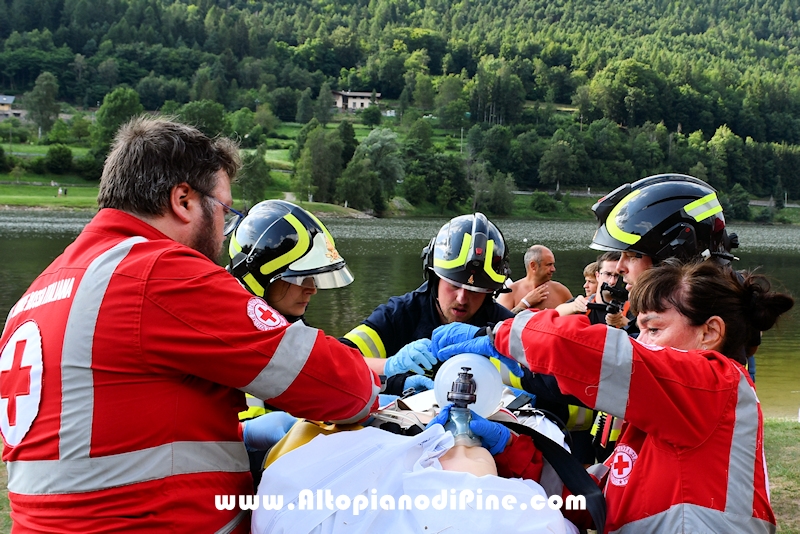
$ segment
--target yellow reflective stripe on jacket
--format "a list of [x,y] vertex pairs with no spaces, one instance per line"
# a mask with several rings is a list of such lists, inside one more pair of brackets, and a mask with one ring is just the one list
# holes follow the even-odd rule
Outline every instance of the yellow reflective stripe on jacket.
[[585,407],[573,405],[568,405],[569,413],[569,418],[566,424],[568,431],[581,431],[588,430],[592,427],[593,419],[593,410]]
[[684,206],[684,211],[698,222],[699,222],[715,214],[724,211],[717,197],[716,193],[711,193]]
[[501,376],[502,382],[506,385],[514,387],[520,389],[524,390],[520,378],[511,373],[505,365],[499,359],[495,358],[490,358],[490,362],[497,368]]
[[608,439],[608,442],[615,442],[618,440],[624,420],[620,418],[611,415],[606,412],[599,411],[591,428],[590,435],[595,436],[601,433],[600,423],[604,418],[612,418],[611,429]]
[[240,421],[243,421],[254,418],[267,413],[264,401],[257,398],[249,394],[246,394],[246,402],[248,406],[247,410],[239,412],[238,416]]
[[361,324],[343,336],[353,343],[354,343],[364,356],[378,358],[386,358],[387,356],[385,347],[378,333],[372,328],[365,324]]

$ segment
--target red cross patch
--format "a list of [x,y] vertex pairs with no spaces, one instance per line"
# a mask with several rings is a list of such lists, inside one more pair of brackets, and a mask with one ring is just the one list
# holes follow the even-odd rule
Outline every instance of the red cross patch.
[[626,445],[618,445],[609,459],[610,463],[610,475],[609,479],[611,483],[617,486],[623,486],[627,485],[630,474],[638,457],[637,453],[630,447]]
[[263,331],[271,330],[279,327],[286,326],[288,323],[282,315],[271,307],[261,298],[253,297],[248,301],[247,308],[247,312],[256,328]]
[[0,428],[7,443],[11,446],[17,446],[27,433],[38,414],[41,396],[42,376],[42,346],[41,333],[37,323],[33,321],[26,321],[16,329],[4,346],[0,355]]

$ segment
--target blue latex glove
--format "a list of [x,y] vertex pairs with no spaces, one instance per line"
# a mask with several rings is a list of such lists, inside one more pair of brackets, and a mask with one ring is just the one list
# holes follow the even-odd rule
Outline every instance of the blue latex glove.
[[444,361],[446,358],[439,357],[439,353],[444,347],[458,343],[468,341],[474,338],[479,329],[478,327],[463,323],[456,322],[437,327],[432,333],[430,350],[439,360]]
[[411,375],[405,379],[403,389],[406,390],[410,388],[414,388],[416,394],[425,391],[434,389],[434,381],[426,376],[418,375]]
[[500,423],[490,421],[478,415],[474,412],[471,412],[470,430],[478,437],[480,438],[482,446],[488,450],[493,456],[502,453],[509,441],[511,435],[510,430]]
[[441,410],[426,426],[426,428],[430,427],[435,424],[441,424],[443,427],[449,419],[450,415],[450,410],[453,405],[451,404],[446,404]]
[[263,415],[244,422],[243,438],[247,451],[267,450],[280,440],[287,433],[298,419],[282,411],[276,411],[267,413]]
[[473,353],[499,359],[506,365],[511,373],[518,377],[522,377],[524,374],[522,368],[519,363],[514,360],[499,353],[495,348],[489,336],[481,336],[476,338],[444,346],[438,350],[436,354],[439,360],[446,360],[453,356],[464,353]]
[[431,340],[427,339],[421,339],[410,343],[401,348],[395,355],[387,359],[384,370],[384,375],[388,377],[407,372],[412,371],[418,374],[423,374],[437,363],[437,358],[430,352]]

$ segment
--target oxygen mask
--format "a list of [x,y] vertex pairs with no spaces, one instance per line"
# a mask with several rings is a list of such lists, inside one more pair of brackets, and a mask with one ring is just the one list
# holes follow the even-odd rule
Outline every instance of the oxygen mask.
[[453,357],[444,362],[436,375],[434,391],[437,404],[441,407],[451,403],[450,419],[445,426],[446,430],[451,430],[456,440],[455,444],[470,446],[481,444],[469,430],[469,423],[472,417],[470,410],[482,417],[487,418],[494,414],[501,405],[501,398],[504,387],[498,369],[485,357],[477,354],[465,353]]

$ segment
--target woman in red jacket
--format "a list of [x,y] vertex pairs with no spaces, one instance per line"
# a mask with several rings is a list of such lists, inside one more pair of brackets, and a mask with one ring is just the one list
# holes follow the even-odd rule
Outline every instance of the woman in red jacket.
[[637,313],[641,334],[635,341],[623,332],[603,325],[591,326],[584,316],[559,317],[555,311],[521,314],[496,326],[491,335],[472,339],[476,332],[450,325],[434,333],[432,347],[441,360],[462,352],[477,352],[527,366],[534,372],[554,375],[563,393],[574,395],[589,406],[626,419],[616,449],[606,462],[592,470],[604,487],[608,510],[605,532],[775,532],[775,518],[769,502],[769,486],[763,447],[763,422],[761,408],[752,383],[744,367],[744,346],[754,331],[767,331],[795,302],[789,295],[771,292],[765,277],[749,274],[741,276],[730,269],[706,262],[681,266],[668,263],[643,273],[631,293],[631,308]]

